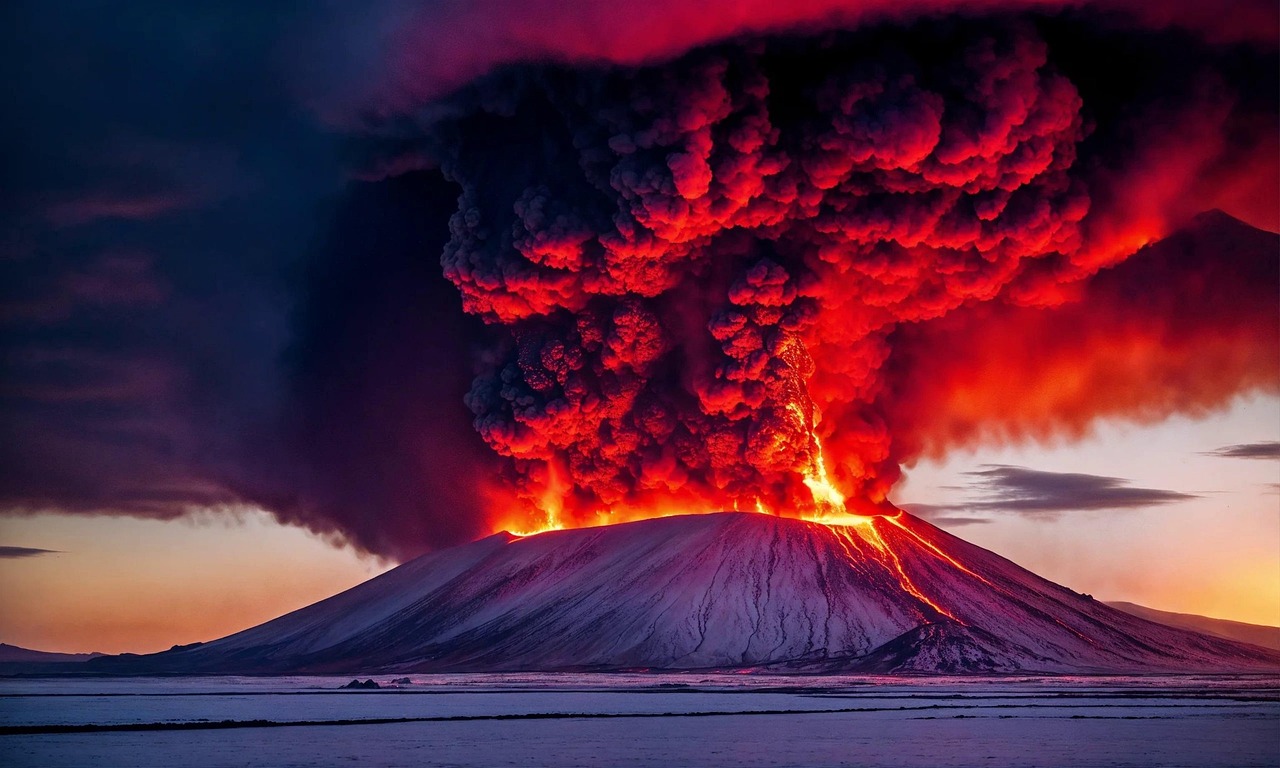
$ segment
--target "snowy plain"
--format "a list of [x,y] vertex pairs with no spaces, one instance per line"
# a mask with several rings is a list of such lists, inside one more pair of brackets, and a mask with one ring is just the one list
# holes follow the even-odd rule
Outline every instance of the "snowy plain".
[[391,676],[374,676],[385,687],[375,690],[341,690],[348,677],[40,678],[0,680],[0,764],[7,766],[385,766],[418,765],[476,766],[1022,766],[1274,766],[1280,758],[1280,678],[1272,676],[1014,677],[939,677],[795,676],[691,673],[415,675],[396,685]]

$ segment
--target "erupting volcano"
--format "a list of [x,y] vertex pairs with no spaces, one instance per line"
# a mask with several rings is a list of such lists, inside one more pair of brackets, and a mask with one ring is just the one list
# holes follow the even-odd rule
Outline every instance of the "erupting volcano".
[[744,668],[794,672],[1081,673],[1276,671],[1280,653],[1144,621],[1036,576],[999,556],[963,541],[906,513],[845,518],[832,526],[750,512],[682,516],[519,537],[504,533],[419,558],[338,596],[221,640],[147,657],[116,657],[89,663],[109,671],[248,673],[676,669]]
[[[487,326],[471,340],[476,374],[465,399],[480,437],[504,461],[488,502],[491,537],[423,556],[346,593],[232,637],[143,659],[102,661],[98,665],[191,671],[452,670],[762,667],[795,670],[961,672],[1198,671],[1276,669],[1275,653],[1145,622],[1047,581],[897,509],[888,499],[906,463],[979,442],[1081,436],[1103,417],[1149,422],[1219,406],[1245,390],[1277,390],[1275,237],[1208,209],[1269,150],[1267,104],[1244,85],[1258,69],[1247,51],[1204,44],[1194,67],[1175,67],[1176,33],[1108,31],[1061,16],[996,15],[723,40],[640,62],[526,62],[495,68],[409,116],[370,116],[358,148],[371,178],[429,171],[459,191],[440,262],[465,311]],[[395,494],[398,520],[336,529],[373,552],[419,554],[427,499]],[[1115,55],[1137,61],[1123,74],[1098,65]],[[1208,83],[1230,82],[1239,92],[1221,99]],[[323,530],[301,503],[290,514]]]
[[[411,119],[372,119],[363,145],[372,177],[429,167],[461,190],[440,261],[466,312],[483,320],[490,333],[475,342],[476,377],[465,400],[481,438],[504,460],[486,539],[425,555],[337,597],[212,643],[150,657],[96,662],[105,668],[228,672],[756,668],[803,671],[1082,672],[1276,670],[1273,652],[1146,622],[1054,584],[897,509],[888,499],[905,462],[983,440],[1080,436],[1100,417],[1155,422],[1173,413],[1204,411],[1247,389],[1275,390],[1275,238],[1217,212],[1195,219],[1264,143],[1246,97],[1231,106],[1203,91],[1204,73],[1160,67],[1162,98],[1149,102],[1142,68],[1131,83],[1096,68],[1103,51],[1166,60],[1171,39],[1098,35],[1063,18],[998,17],[726,41],[640,64],[529,63],[500,68],[441,98]],[[1226,48],[1201,51],[1214,73],[1244,66]],[[1202,140],[1231,131],[1238,152]],[[405,545],[373,536],[381,552]]]
[[339,765],[764,766],[1275,765],[1280,751],[1280,79],[1278,0],[424,0],[57,3],[3,0],[7,110],[0,238],[0,768]]

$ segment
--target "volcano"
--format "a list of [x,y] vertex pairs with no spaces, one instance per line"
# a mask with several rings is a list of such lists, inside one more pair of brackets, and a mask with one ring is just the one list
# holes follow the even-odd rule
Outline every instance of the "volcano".
[[895,516],[847,518],[838,526],[753,513],[730,512],[660,518],[603,527],[555,531],[524,537],[503,533],[418,558],[345,592],[235,635],[150,656],[111,657],[89,663],[102,671],[213,673],[419,672],[754,668],[781,672],[922,673],[1093,673],[1277,671],[1280,653],[1145,621],[1054,583],[904,512]]

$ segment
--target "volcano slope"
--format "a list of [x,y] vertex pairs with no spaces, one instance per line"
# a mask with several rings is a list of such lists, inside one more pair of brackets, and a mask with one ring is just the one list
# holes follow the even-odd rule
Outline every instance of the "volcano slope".
[[909,514],[870,518],[839,526],[758,514],[735,512],[662,518],[605,527],[554,531],[523,538],[504,533],[419,558],[336,596],[223,639],[148,656],[113,657],[89,663],[99,671],[213,673],[694,669],[747,667],[800,672],[1006,673],[1274,672],[1280,670],[1280,653],[1148,622],[1046,580],[993,553],[959,539]]

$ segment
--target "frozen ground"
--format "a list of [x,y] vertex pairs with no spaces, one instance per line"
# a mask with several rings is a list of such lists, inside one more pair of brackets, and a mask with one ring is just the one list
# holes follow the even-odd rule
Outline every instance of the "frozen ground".
[[484,766],[825,766],[858,765],[909,766],[1274,766],[1280,756],[1280,677],[891,678],[688,674],[421,675],[398,687],[369,691],[338,690],[349,677],[0,679],[0,766],[388,766],[415,765]]

